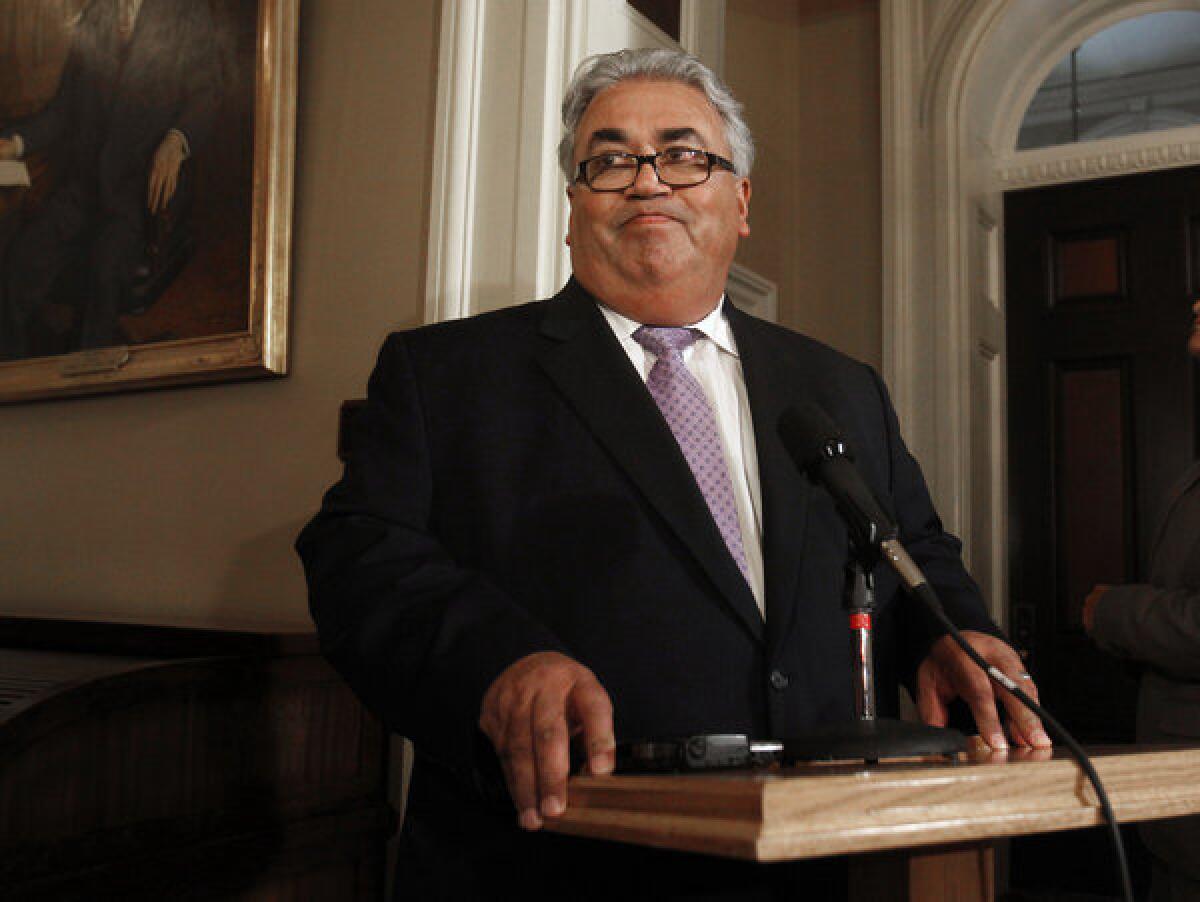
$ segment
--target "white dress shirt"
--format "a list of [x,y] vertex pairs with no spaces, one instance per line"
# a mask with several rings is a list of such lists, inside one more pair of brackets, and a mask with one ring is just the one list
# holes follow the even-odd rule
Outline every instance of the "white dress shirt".
[[[748,565],[750,587],[761,614],[765,616],[761,513],[761,496],[755,440],[743,373],[734,336],[723,313],[724,295],[714,309],[703,319],[689,327],[701,333],[696,342],[682,352],[684,363],[703,388],[715,416],[738,513],[740,530]],[[633,339],[633,333],[642,325],[600,303],[600,310],[644,382],[657,358]]]

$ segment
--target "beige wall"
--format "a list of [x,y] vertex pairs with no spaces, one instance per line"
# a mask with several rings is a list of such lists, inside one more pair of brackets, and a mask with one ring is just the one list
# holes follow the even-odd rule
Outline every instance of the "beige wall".
[[303,578],[290,543],[339,469],[335,454],[336,413],[341,399],[360,396],[381,337],[391,328],[416,324],[421,315],[437,37],[436,0],[304,0],[301,6],[291,374],[280,379],[0,408],[0,612],[197,622],[307,622]]
[[873,0],[728,0],[726,31],[726,78],[744,105],[759,151],[752,177],[751,235],[740,248],[738,261],[775,282],[780,290],[780,321],[878,366],[882,360],[881,296],[881,164],[878,3]]
[[[360,396],[378,344],[388,329],[415,325],[421,316],[437,37],[437,1],[304,0],[302,6],[290,375],[283,379],[0,407],[0,595],[0,611],[202,623],[306,621],[303,578],[290,543],[339,469],[334,446],[337,407],[342,399]],[[781,320],[873,363],[880,360],[878,15],[870,0],[729,0],[727,76],[744,101],[760,147],[752,206],[753,235],[743,244],[740,260],[780,285]]]

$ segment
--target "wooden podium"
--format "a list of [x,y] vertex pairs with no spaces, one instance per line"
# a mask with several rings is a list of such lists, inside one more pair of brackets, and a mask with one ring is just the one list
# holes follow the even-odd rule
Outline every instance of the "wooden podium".
[[[577,777],[570,782],[568,810],[548,827],[562,833],[766,862],[849,854],[861,855],[849,870],[852,900],[992,900],[994,893],[992,842],[1000,838],[1093,826],[1103,822],[1094,791],[1079,767],[1062,749],[965,755],[953,760],[891,762],[868,766],[858,763],[814,764],[780,769],[672,775]],[[1200,748],[1125,746],[1088,750],[1121,823],[1179,816],[1200,812]],[[1107,859],[1097,867],[1113,867]]]

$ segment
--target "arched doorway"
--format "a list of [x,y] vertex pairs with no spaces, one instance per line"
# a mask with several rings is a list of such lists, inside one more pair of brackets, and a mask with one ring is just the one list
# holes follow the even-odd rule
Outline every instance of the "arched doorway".
[[[1200,127],[1192,126],[1029,150],[1017,150],[1021,121],[1037,89],[1054,66],[1086,39],[1121,21],[1168,10],[1200,10],[1196,0],[1141,2],[1098,0],[1073,4],[1000,0],[946,3],[899,0],[882,6],[884,122],[884,303],[885,369],[913,447],[924,462],[933,490],[950,526],[963,536],[970,565],[981,581],[996,618],[1020,634],[1020,599],[1011,596],[1010,571],[1009,351],[1006,333],[1009,300],[1005,276],[1005,193],[1020,189],[1078,183],[1200,164]],[[1049,875],[1062,870],[1064,862],[1108,860],[1107,848],[1060,848],[1070,835],[1031,844]],[[1015,848],[1017,879],[1027,887],[1039,885],[1039,862]]]
[[964,539],[967,557],[999,622],[1008,623],[1005,301],[1002,252],[1004,193],[1013,189],[1086,180],[1200,163],[1200,126],[1035,150],[1016,150],[1020,123],[1032,97],[1056,62],[1088,37],[1124,19],[1167,10],[1200,10],[1198,0],[1099,0],[1070,4],[1023,0],[899,0],[881,5],[883,107],[884,369],[913,450],[921,461],[946,522]]

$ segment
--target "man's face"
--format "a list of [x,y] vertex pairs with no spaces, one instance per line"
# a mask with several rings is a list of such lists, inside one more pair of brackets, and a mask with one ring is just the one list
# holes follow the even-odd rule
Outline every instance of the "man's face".
[[[685,188],[671,188],[659,182],[652,167],[644,165],[631,188],[617,192],[595,192],[579,181],[567,187],[571,210],[568,236],[574,273],[585,288],[614,309],[639,322],[666,325],[689,325],[709,313],[722,293],[739,237],[748,235],[749,180],[715,167],[707,183]],[[678,82],[629,79],[602,92],[593,99],[576,130],[574,168],[583,160],[609,150],[646,155],[675,147],[692,147],[730,157],[722,121],[700,90]]]

